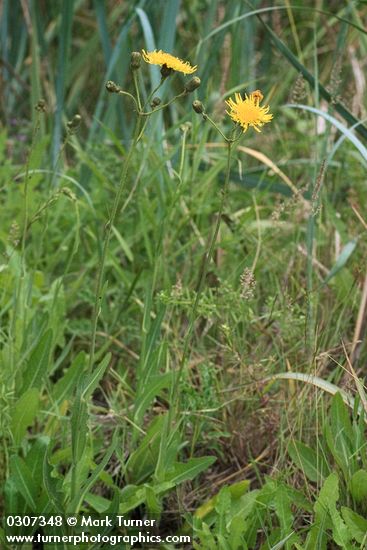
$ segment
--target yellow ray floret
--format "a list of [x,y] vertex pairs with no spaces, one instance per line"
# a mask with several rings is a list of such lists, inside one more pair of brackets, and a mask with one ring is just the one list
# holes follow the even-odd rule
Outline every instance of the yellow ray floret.
[[164,64],[167,68],[186,74],[191,74],[197,70],[197,66],[191,66],[187,61],[183,61],[180,59],[172,55],[161,50],[155,50],[151,52],[146,52],[142,49],[142,53],[144,61],[150,64],[158,65],[163,66]]
[[227,113],[232,119],[236,123],[240,124],[244,132],[248,129],[249,126],[253,127],[256,131],[261,132],[260,127],[272,120],[273,115],[269,113],[269,106],[261,107],[260,103],[263,98],[262,93],[258,90],[257,90],[249,95],[245,94],[245,99],[238,93],[235,94],[235,100],[230,99],[226,102],[230,109]]

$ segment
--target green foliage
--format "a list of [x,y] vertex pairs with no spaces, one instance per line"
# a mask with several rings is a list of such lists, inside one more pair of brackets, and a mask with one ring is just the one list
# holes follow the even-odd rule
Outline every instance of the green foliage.
[[[332,401],[329,414],[325,419],[324,430],[324,440],[318,441],[318,452],[297,441],[289,446],[289,454],[294,462],[312,482],[323,482],[322,487],[314,505],[314,521],[305,541],[305,549],[310,550],[314,548],[327,548],[328,541],[332,540],[339,546],[343,548],[357,548],[352,541],[360,543],[367,538],[367,532],[363,532],[363,526],[367,525],[363,518],[367,509],[367,479],[366,470],[359,467],[366,464],[366,453],[367,441],[365,433],[365,414],[361,411],[351,418],[349,409],[343,401],[340,393],[336,393]],[[355,508],[349,508],[352,502]]]
[[197,550],[202,549],[222,547],[237,550],[244,548],[265,548],[269,544],[274,548],[290,548],[300,540],[299,536],[294,532],[295,510],[310,511],[310,505],[302,494],[283,483],[268,479],[260,490],[247,491],[250,483],[242,482],[224,488],[212,499],[197,510],[194,517],[194,538],[199,540],[193,545]]
[[[362,73],[367,49],[364,3],[301,4],[195,0],[181,3],[177,0],[14,2],[4,0],[0,14],[1,74],[0,193],[0,509],[8,514],[96,513],[158,518],[162,532],[193,533],[195,549],[266,550],[363,549],[367,543],[367,446],[364,384],[357,377],[367,360],[362,323],[365,313],[365,172],[367,157]],[[227,137],[233,129],[223,101],[236,92],[247,93],[260,87],[275,118],[259,135],[250,128],[230,157]],[[174,73],[160,83],[160,68],[144,64],[134,82],[128,54],[142,49],[165,49],[197,65],[202,85],[192,94],[183,93],[187,78]],[[162,108],[150,113],[151,91],[157,85]],[[106,93],[105,83],[112,78],[127,95]],[[204,118],[191,110],[194,98],[204,102]],[[83,117],[78,133],[71,122],[77,112]],[[50,526],[44,532],[61,534]]]

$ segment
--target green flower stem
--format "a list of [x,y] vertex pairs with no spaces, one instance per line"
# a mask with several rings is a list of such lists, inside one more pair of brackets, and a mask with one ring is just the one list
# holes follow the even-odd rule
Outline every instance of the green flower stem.
[[141,111],[138,113],[140,117],[141,116],[149,116],[153,113],[157,112],[165,108],[171,104],[179,98],[184,96],[187,95],[188,92],[184,91],[172,98],[171,100],[164,104],[156,108],[151,111],[147,112]]
[[135,128],[133,139],[126,157],[119,186],[116,193],[111,215],[105,227],[105,236],[103,244],[102,253],[97,276],[96,290],[94,308],[92,320],[92,333],[89,357],[89,369],[93,369],[95,354],[96,336],[98,319],[102,300],[102,287],[107,253],[111,237],[113,225],[121,208],[121,198],[126,184],[128,171],[133,154],[140,135],[141,121],[140,117],[138,117]]
[[174,384],[173,391],[174,402],[176,402],[176,406],[178,406],[178,388],[186,362],[190,359],[190,347],[192,335],[197,317],[197,311],[210,261],[211,261],[218,235],[225,204],[228,193],[230,174],[230,169],[232,149],[232,141],[226,138],[227,146],[227,161],[225,181],[221,194],[221,200],[218,212],[216,223],[208,249],[205,254],[200,274],[195,300],[190,315],[188,327],[184,341],[183,350],[181,359]]
[[[142,106],[140,96],[140,94],[138,82],[137,71],[133,71],[133,79],[135,90],[137,100],[138,110],[139,111],[143,110],[142,109]],[[141,114],[139,113],[138,113],[139,115]]]
[[162,77],[159,83],[152,91],[149,95],[146,101],[143,106],[143,109],[147,106],[161,87],[166,80],[166,78],[164,77]]
[[[148,112],[145,112],[140,110],[138,111],[138,115],[145,118],[140,134],[138,137],[137,141],[139,141],[145,129],[148,119],[148,117],[154,113],[163,109],[171,104],[177,99],[187,94],[188,93],[184,91],[170,100],[170,101]],[[161,82],[161,84],[154,90],[156,90],[160,87],[163,82],[163,78]]]
[[123,90],[119,90],[119,92],[117,92],[121,95],[124,95],[132,99],[133,100],[136,107],[136,108],[138,112],[139,108],[136,98],[131,94],[130,93]]
[[203,112],[203,116],[204,120],[208,120],[212,125],[219,133],[222,136],[226,143],[232,142],[233,141],[224,134],[219,127],[211,118],[206,112]]

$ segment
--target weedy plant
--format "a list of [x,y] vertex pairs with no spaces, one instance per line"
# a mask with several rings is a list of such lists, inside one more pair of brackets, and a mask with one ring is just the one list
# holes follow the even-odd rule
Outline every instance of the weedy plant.
[[[35,515],[89,513],[158,518],[161,531],[193,535],[195,549],[363,549],[366,545],[366,476],[365,399],[361,375],[365,354],[363,338],[367,283],[363,279],[366,222],[363,215],[366,128],[362,120],[361,81],[354,92],[343,88],[343,80],[353,83],[366,48],[361,6],[349,3],[326,14],[322,7],[242,5],[234,1],[185,3],[141,1],[135,3],[87,2],[52,4],[52,15],[41,13],[37,2],[19,4],[5,1],[0,13],[2,59],[7,127],[0,132],[1,253],[0,276],[0,405],[2,505],[8,513]],[[197,60],[198,68],[170,54],[177,24],[181,43],[197,44],[188,57]],[[264,88],[274,110],[287,96],[295,80],[292,102],[273,120],[259,90],[245,94],[244,89]],[[346,386],[342,340],[359,375],[351,371],[359,397],[353,400]],[[146,49],[125,57],[141,26]],[[28,94],[37,107],[32,114],[33,128],[11,116],[26,116]],[[43,534],[69,534],[68,527],[46,523]],[[155,44],[151,25],[158,26],[162,40]],[[105,78],[95,78],[102,62],[106,63]],[[28,31],[32,62],[27,57]],[[69,48],[76,50],[67,66]],[[53,67],[56,41],[60,47]],[[326,394],[334,395],[329,409]],[[245,131],[252,144],[242,142]],[[7,28],[16,29],[8,40]]]
[[[194,533],[198,540],[193,546],[199,550],[221,548],[236,550],[247,548],[282,548],[302,550],[310,550],[315,548],[326,549],[334,542],[338,547],[356,550],[365,548],[367,540],[367,464],[366,413],[359,398],[354,401],[351,419],[350,410],[343,400],[342,396],[338,391],[333,398],[329,415],[325,419],[322,437],[317,440],[316,450],[299,441],[293,441],[289,444],[288,451],[293,462],[301,471],[306,483],[310,483],[307,493],[279,480],[266,479],[261,488],[249,491],[249,482],[243,481],[224,488],[195,512],[193,524]],[[313,522],[309,528],[299,523],[299,517],[313,514]]]
[[[153,273],[146,291],[146,308],[143,324],[144,338],[136,375],[137,386],[133,411],[130,421],[132,428],[132,446],[127,462],[118,449],[121,436],[119,426],[114,430],[112,441],[97,466],[93,460],[93,439],[89,431],[89,403],[111,360],[111,354],[107,354],[96,364],[96,339],[103,298],[106,289],[105,270],[109,247],[116,221],[124,207],[123,200],[131,163],[143,138],[150,118],[184,96],[194,92],[200,85],[200,78],[194,77],[186,83],[181,92],[163,104],[156,94],[173,72],[190,74],[197,69],[163,51],[146,52],[142,55],[138,52],[132,52],[130,65],[135,93],[130,93],[111,81],[106,83],[108,93],[117,94],[132,102],[136,118],[132,140],[123,160],[123,168],[109,217],[105,222],[97,273],[89,354],[79,353],[68,370],[56,383],[49,394],[44,394],[42,386],[50,372],[48,368],[58,337],[47,315],[42,318],[44,329],[32,345],[30,358],[11,378],[12,384],[8,391],[15,402],[13,415],[8,420],[8,428],[3,428],[5,436],[5,455],[7,477],[5,489],[7,513],[14,513],[20,510],[25,513],[79,513],[88,501],[98,511],[126,513],[145,503],[151,513],[159,514],[162,509],[161,498],[167,491],[207,470],[214,461],[214,457],[191,458],[185,463],[176,462],[182,442],[178,428],[182,422],[179,395],[183,372],[190,357],[189,351],[205,280],[213,254],[228,192],[232,150],[250,125],[256,129],[272,119],[268,108],[259,107],[263,95],[257,91],[243,98],[237,93],[235,100],[228,100],[229,114],[235,123],[230,135],[226,136],[197,99],[193,103],[194,111],[211,124],[224,140],[227,150],[225,179],[216,221],[204,256],[177,371],[169,367],[165,374],[161,374],[161,365],[167,362],[167,347],[162,343],[152,352],[152,339],[156,339],[164,314],[163,306],[156,320],[149,321],[162,255],[164,230],[171,217],[172,208],[179,196],[188,126],[184,127],[179,167],[176,172],[178,183],[155,244]],[[27,336],[34,326],[34,316],[30,317],[30,328],[27,327],[27,301],[24,297],[26,270],[26,241],[32,224],[38,220],[43,212],[50,210],[61,192],[74,201],[74,193],[65,189],[51,193],[50,197],[30,218],[29,203],[30,154],[24,174],[24,213],[19,272],[13,314],[14,322],[22,319],[24,326],[22,333]],[[112,488],[114,482],[103,475],[104,469],[115,453],[128,483],[121,493],[121,501],[117,492],[111,502],[92,495],[91,490],[101,475]],[[142,441],[138,429],[151,402],[166,387],[172,399],[168,412],[155,418],[148,428]],[[27,444],[22,457],[16,451],[38,412],[42,401],[49,417],[44,436],[32,444]],[[140,86],[140,75],[142,56],[146,63],[161,65],[161,81],[143,101]],[[67,413],[70,408],[70,448],[63,446],[54,454],[53,437],[62,426],[67,441]],[[55,315],[55,305],[62,292],[62,281],[55,284],[50,313]],[[80,117],[76,116],[67,124],[68,136],[74,133],[80,123]],[[14,349],[22,349],[24,343],[12,347],[9,359],[15,371]],[[75,386],[77,390],[70,406],[70,392]],[[54,526],[46,524],[45,531],[53,532]],[[40,114],[45,111],[44,103],[37,108]],[[58,468],[61,463],[66,470],[62,475]],[[78,249],[75,245],[70,256],[70,261]],[[39,480],[46,480],[41,490]],[[27,403],[27,415],[22,411]],[[20,308],[24,308],[25,313],[19,314]],[[36,123],[35,136],[40,125]]]

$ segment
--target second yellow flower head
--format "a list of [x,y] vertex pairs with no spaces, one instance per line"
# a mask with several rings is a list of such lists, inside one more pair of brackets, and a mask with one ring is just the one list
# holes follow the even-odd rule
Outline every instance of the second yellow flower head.
[[249,95],[246,94],[244,99],[239,92],[235,94],[235,99],[230,99],[226,102],[230,109],[227,113],[235,123],[239,123],[245,133],[249,126],[253,127],[256,131],[261,132],[260,127],[272,120],[273,116],[269,111],[270,107],[269,106],[261,107],[260,104],[263,98],[262,93],[258,90],[257,90]]

